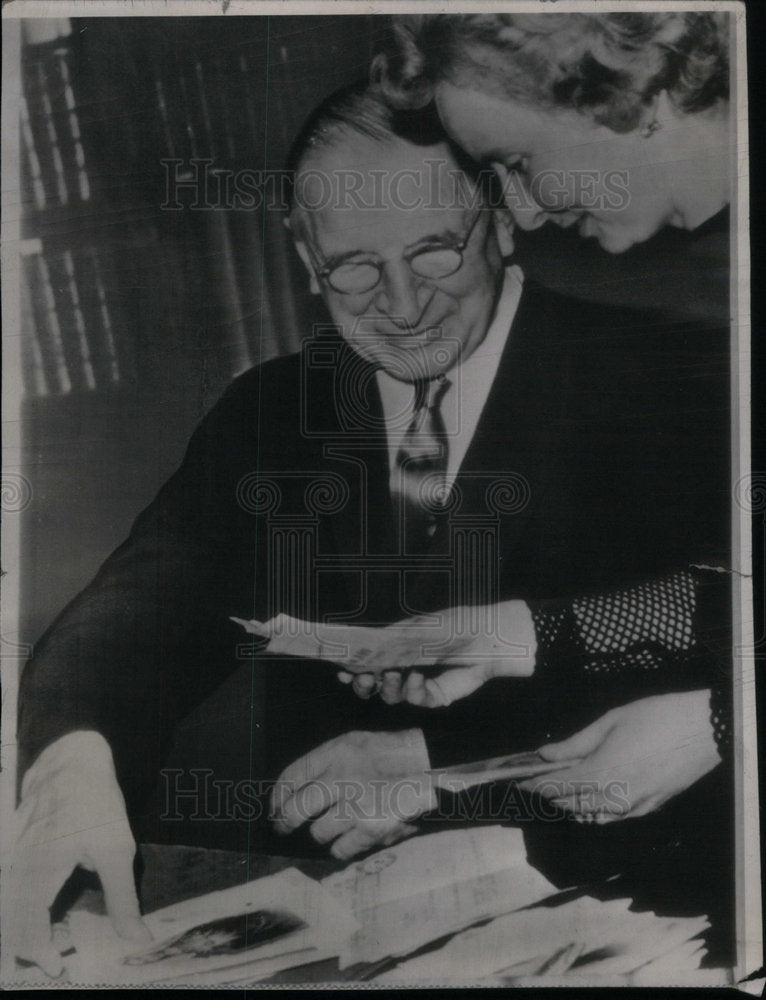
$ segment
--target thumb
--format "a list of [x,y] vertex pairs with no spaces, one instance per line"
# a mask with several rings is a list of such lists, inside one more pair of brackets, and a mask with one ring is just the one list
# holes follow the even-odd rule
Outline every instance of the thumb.
[[56,947],[51,943],[40,946],[26,955],[19,956],[33,962],[47,975],[53,978],[57,978],[63,970],[64,963],[61,955]]
[[538,753],[543,759],[548,761],[571,760],[587,756],[595,751],[602,742],[611,727],[611,721],[608,714],[563,741],[544,745],[538,748]]
[[[5,944],[8,948],[8,953],[22,960],[36,964],[46,975],[57,978],[63,970],[63,961],[59,951],[51,939],[50,912],[44,901],[37,898],[28,902],[29,912],[23,915],[20,925],[13,925],[7,928]],[[33,893],[36,887],[30,885],[30,889]]]
[[488,677],[488,667],[484,664],[478,664],[468,667],[451,669],[443,672],[438,677],[427,680],[425,685],[426,697],[423,703],[428,707],[442,707],[471,694],[484,684]]

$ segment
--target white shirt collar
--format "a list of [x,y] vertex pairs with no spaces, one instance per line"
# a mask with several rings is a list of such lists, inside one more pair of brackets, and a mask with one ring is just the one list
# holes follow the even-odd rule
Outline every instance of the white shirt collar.
[[[466,360],[447,373],[451,384],[443,396],[440,408],[448,438],[448,457],[447,480],[450,485],[454,482],[477,427],[506,345],[521,296],[523,273],[516,264],[506,269],[503,285],[493,319],[483,340]],[[410,420],[402,420],[402,413],[411,414],[414,403],[413,385],[395,379],[380,368],[376,374],[387,432],[390,468],[393,472],[400,444]]]

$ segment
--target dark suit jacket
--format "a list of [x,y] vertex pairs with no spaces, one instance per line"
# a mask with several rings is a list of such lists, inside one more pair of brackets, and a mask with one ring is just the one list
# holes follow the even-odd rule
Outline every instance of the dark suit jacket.
[[228,616],[267,618],[282,611],[301,617],[383,624],[415,612],[514,597],[530,600],[573,597],[723,556],[728,546],[729,465],[728,330],[687,323],[667,325],[651,314],[585,305],[527,286],[485,410],[456,482],[457,504],[439,526],[429,554],[412,558],[402,554],[390,505],[386,438],[374,374],[331,330],[315,332],[300,354],[272,361],[239,377],[194,434],[182,465],[137,520],[129,537],[44,636],[23,675],[20,704],[22,770],[48,742],[74,728],[95,727],[109,739],[129,803],[140,800],[165,753],[176,722],[246,659],[252,659],[260,712],[253,752],[265,778],[331,735],[354,729],[423,726],[435,765],[485,756],[575,729],[605,707],[564,680],[496,682],[449,708],[430,712],[361,701],[338,683],[331,667],[283,658],[262,660]]

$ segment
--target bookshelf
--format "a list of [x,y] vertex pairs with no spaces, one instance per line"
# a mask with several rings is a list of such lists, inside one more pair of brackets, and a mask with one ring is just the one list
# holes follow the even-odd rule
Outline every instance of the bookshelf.
[[[158,366],[167,371],[175,358],[188,379],[204,365],[216,393],[235,375],[260,360],[297,349],[314,316],[300,267],[293,255],[279,209],[233,203],[222,194],[227,179],[281,170],[293,137],[313,105],[333,89],[366,72],[382,26],[377,19],[366,17],[115,18],[58,20],[58,30],[25,39],[23,66],[24,100],[20,113],[25,247],[23,272],[31,326],[25,336],[25,390],[28,396],[108,392],[126,380],[156,386]],[[208,208],[193,211],[194,191],[181,191],[182,211],[167,211],[168,160],[178,161],[178,178],[190,178],[195,160],[208,163]]]

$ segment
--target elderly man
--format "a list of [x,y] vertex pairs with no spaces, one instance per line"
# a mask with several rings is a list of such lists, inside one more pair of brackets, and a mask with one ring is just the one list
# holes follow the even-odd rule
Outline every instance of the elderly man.
[[[519,269],[506,266],[512,245],[505,212],[489,210],[481,178],[472,177],[426,115],[397,115],[371,94],[352,88],[317,110],[297,141],[291,230],[314,292],[321,294],[333,324],[315,329],[299,355],[271,361],[240,376],[196,431],[182,464],[94,580],[47,632],[23,676],[20,705],[22,772],[18,874],[35,879],[40,891],[24,894],[22,953],[54,972],[59,960],[49,940],[48,905],[75,864],[97,870],[118,931],[143,934],[132,878],[133,845],[124,803],[134,810],[155,777],[177,720],[236,668],[242,639],[230,617],[382,627],[414,615],[428,629],[443,609],[482,609],[479,626],[451,628],[469,664],[489,656],[503,684],[486,684],[437,712],[416,705],[417,694],[396,705],[357,698],[318,657],[263,660],[264,759],[252,763],[265,780],[284,772],[277,794],[277,824],[286,831],[311,818],[314,835],[341,857],[410,831],[408,820],[433,803],[420,791],[401,816],[383,806],[375,832],[331,813],[316,777],[373,785],[565,735],[616,703],[614,689],[545,665],[562,643],[588,664],[606,667],[627,650],[638,657],[619,683],[622,700],[666,691],[665,660],[694,661],[696,581],[682,569],[709,556],[696,542],[717,540],[716,511],[705,483],[726,393],[718,394],[712,334],[647,326],[645,316],[581,306],[523,287]],[[578,619],[562,601],[573,595],[610,592],[656,577],[660,591],[637,589],[605,605],[592,604]],[[708,717],[706,683],[681,665],[675,677],[687,713]],[[675,609],[673,628],[655,628],[657,600]],[[711,731],[700,774],[719,761]],[[702,415],[694,408],[701,382],[710,387]],[[693,399],[683,392],[687,377],[696,386]]]

